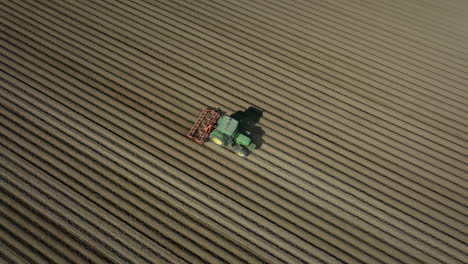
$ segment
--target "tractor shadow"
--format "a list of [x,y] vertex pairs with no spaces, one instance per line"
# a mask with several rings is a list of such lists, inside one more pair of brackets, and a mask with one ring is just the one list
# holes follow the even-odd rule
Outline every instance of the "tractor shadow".
[[252,106],[243,111],[238,111],[230,115],[233,118],[239,121],[239,132],[247,134],[251,138],[253,143],[255,144],[257,149],[260,149],[263,144],[263,137],[265,133],[261,127],[257,125],[260,121],[263,116],[263,110]]

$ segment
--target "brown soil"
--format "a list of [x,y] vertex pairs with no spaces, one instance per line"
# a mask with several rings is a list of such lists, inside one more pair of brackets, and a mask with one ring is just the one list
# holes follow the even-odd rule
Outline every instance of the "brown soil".
[[[468,45],[468,1],[395,1],[235,0],[165,1],[22,0],[0,2],[0,247],[0,260],[9,263],[148,263],[467,263],[468,255]],[[185,137],[201,110],[207,106],[220,107],[229,114],[255,105],[264,111],[253,136],[262,146],[245,160],[212,144],[199,145]]]

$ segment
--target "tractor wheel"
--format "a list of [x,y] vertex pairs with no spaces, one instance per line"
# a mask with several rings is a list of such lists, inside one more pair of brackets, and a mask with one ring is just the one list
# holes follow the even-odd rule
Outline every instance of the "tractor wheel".
[[226,143],[223,137],[218,136],[216,135],[210,134],[210,136],[209,136],[211,141],[217,145],[222,146],[224,146]]
[[233,148],[233,152],[237,154],[238,156],[245,157],[248,155],[248,150],[243,147],[238,145]]

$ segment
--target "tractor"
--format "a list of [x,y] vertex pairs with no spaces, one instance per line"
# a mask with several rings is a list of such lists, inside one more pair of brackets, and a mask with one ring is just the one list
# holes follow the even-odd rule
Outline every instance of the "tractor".
[[203,145],[208,140],[217,145],[221,146],[230,150],[242,157],[247,157],[250,153],[256,149],[256,144],[252,143],[251,133],[249,130],[260,118],[252,119],[251,117],[253,112],[257,116],[261,116],[261,110],[251,107],[245,111],[239,111],[229,116],[224,112],[218,108],[208,107],[202,111],[199,117],[189,132],[187,136],[194,141]]

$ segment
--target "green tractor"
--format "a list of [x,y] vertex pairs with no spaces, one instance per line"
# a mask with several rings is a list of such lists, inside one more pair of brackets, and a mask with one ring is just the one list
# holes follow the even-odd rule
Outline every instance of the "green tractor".
[[256,145],[252,141],[251,134],[248,129],[254,123],[247,117],[251,108],[247,111],[241,112],[237,112],[230,116],[225,115],[225,113],[219,109],[212,108],[208,108],[203,110],[199,118],[190,131],[188,137],[201,144],[205,143],[207,139],[216,144],[231,150],[238,155],[242,157],[247,157],[250,153],[256,149]]
[[243,134],[239,132],[239,121],[229,116],[222,116],[217,122],[217,128],[209,134],[210,141],[220,146],[222,146],[233,151],[235,153],[240,156],[245,157],[256,148],[256,146],[248,135]]

